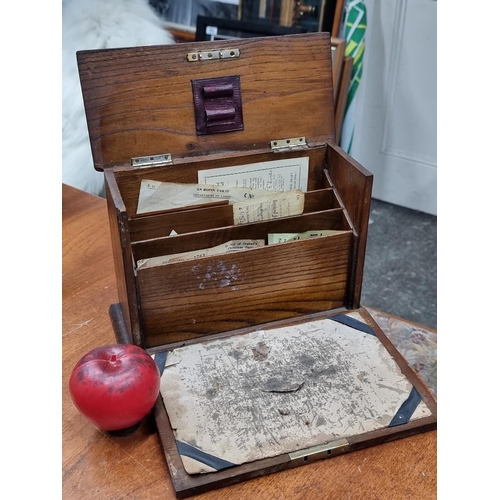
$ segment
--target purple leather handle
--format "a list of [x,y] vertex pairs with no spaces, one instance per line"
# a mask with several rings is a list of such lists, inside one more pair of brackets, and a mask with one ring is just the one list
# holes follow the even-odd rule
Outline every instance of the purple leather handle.
[[206,118],[207,122],[212,122],[224,120],[234,119],[236,114],[234,106],[220,106],[222,107],[210,108],[205,109]]
[[204,79],[192,80],[193,99],[194,105],[196,128],[197,135],[214,134],[244,130],[243,119],[240,79],[238,75],[233,75]]
[[233,97],[233,87],[232,83],[227,83],[229,84],[209,85],[203,87],[203,95],[205,99],[210,99],[222,97]]

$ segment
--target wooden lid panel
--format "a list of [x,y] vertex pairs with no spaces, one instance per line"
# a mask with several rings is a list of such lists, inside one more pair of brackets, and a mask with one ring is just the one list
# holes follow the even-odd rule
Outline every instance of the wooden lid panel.
[[[271,140],[304,136],[310,144],[324,143],[334,137],[333,95],[331,74],[330,37],[326,32],[286,36],[190,43],[172,45],[83,51],[77,53],[83,95],[95,168],[100,170],[107,166],[129,164],[132,157],[171,153],[173,158],[195,156],[236,151],[253,151],[268,148]],[[230,76],[238,75],[240,79],[244,130],[207,135],[197,135],[191,80]],[[226,50],[239,48],[239,58],[189,62],[187,56],[191,52]]]

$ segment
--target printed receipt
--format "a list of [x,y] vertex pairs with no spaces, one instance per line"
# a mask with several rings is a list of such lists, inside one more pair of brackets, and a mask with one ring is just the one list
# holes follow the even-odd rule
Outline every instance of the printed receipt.
[[137,269],[142,268],[158,266],[170,263],[196,259],[203,257],[223,254],[239,250],[243,250],[265,246],[265,239],[244,239],[242,240],[232,240],[217,246],[198,250],[162,256],[143,259],[137,261]]
[[259,197],[297,190],[307,192],[309,157],[268,161],[236,166],[224,167],[207,170],[199,170],[198,175],[198,184],[185,184],[164,182],[143,179],[141,183],[138,204],[136,213],[140,214],[159,211],[186,207],[222,201],[226,201],[231,204],[248,201]]
[[302,239],[307,239],[316,237],[342,233],[349,231],[339,230],[317,230],[313,231],[308,231],[300,233],[272,233],[268,234],[268,245],[290,241],[294,241]]
[[281,192],[295,190],[307,191],[309,160],[308,156],[303,158],[293,158],[248,164],[244,165],[218,168],[206,170],[200,170],[198,173],[198,182],[201,184],[208,184],[227,187],[240,187],[256,189],[264,189],[270,191],[277,191]]
[[240,201],[244,201],[273,193],[267,190],[237,187],[227,187],[214,185],[196,184],[184,184],[164,182],[142,179],[141,184],[137,212],[139,214],[185,207],[222,201],[227,201],[232,204]]
[[282,193],[278,193],[258,198],[245,202],[235,203],[233,206],[233,216],[235,225],[258,222],[285,217],[302,214],[304,209],[304,193],[299,190],[295,190]]

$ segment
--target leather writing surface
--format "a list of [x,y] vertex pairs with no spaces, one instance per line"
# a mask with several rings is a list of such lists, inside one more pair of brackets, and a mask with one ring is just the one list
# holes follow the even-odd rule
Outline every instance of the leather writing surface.
[[[188,473],[197,474],[296,451],[323,444],[329,441],[357,436],[394,425],[394,417],[405,412],[406,422],[431,416],[431,412],[376,335],[327,318],[281,328],[259,331],[240,336],[182,347],[169,353],[163,374],[160,390],[177,442],[190,445],[201,452],[197,457],[190,448],[184,466]],[[414,393],[419,397],[407,412],[405,408]]]

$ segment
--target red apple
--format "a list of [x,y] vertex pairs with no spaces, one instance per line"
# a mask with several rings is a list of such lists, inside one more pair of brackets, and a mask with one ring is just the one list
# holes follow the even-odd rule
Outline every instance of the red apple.
[[72,399],[77,409],[97,427],[102,430],[109,431],[117,431],[129,428],[137,424],[146,416],[153,406],[159,393],[160,385],[160,375],[157,365],[144,349],[134,345],[111,344],[99,347],[91,351],[81,358],[74,368],[69,381],[69,388]]

